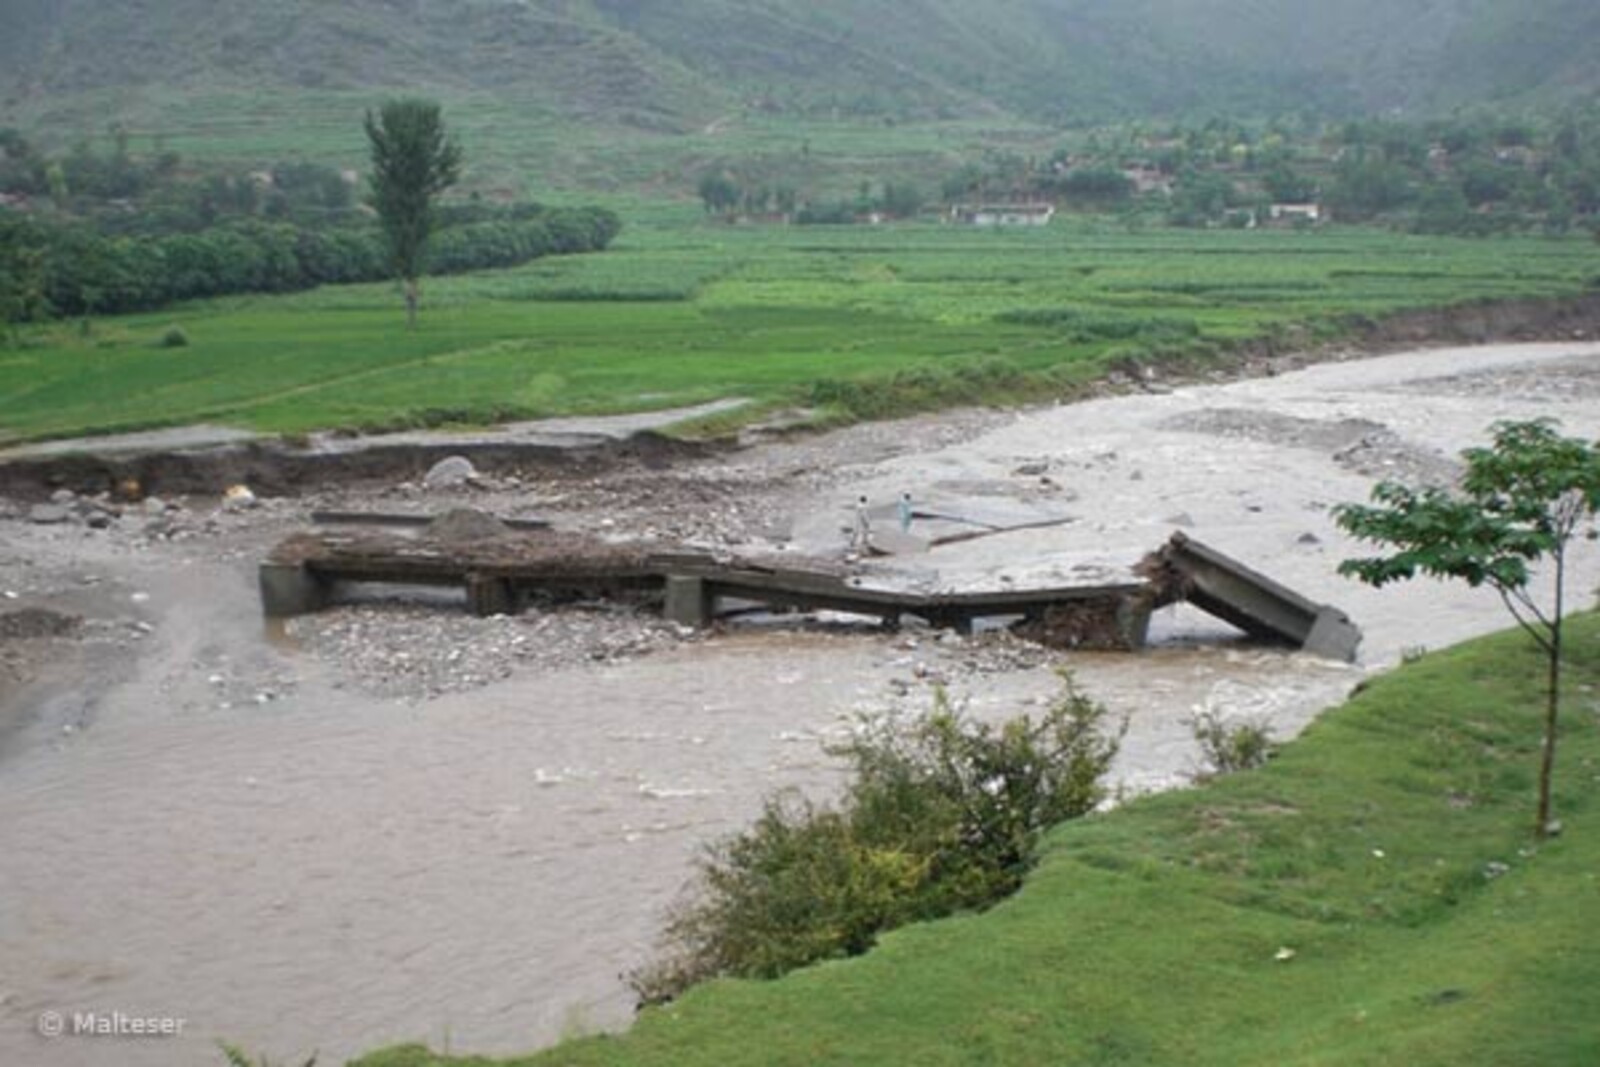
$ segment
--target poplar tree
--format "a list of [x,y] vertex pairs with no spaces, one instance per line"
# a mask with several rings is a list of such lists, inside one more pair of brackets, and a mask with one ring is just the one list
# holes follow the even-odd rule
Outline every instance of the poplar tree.
[[420,279],[425,270],[427,244],[434,223],[433,204],[436,197],[458,180],[461,160],[460,146],[446,134],[438,103],[417,99],[399,99],[384,104],[376,116],[369,110],[364,118],[372,162],[370,205],[376,210],[385,236],[392,268],[401,283],[406,304],[408,328],[415,329]]

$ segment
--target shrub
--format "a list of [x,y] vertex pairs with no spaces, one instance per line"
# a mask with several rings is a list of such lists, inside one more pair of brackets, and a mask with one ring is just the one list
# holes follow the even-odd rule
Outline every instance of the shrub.
[[188,346],[190,342],[187,333],[179,325],[171,325],[163,332],[156,345],[161,348],[178,348]]
[[1090,812],[1107,796],[1102,780],[1119,748],[1120,736],[1103,732],[1107,711],[1081,694],[1064,674],[1065,692],[1037,722],[1024,715],[998,727],[966,721],[939,693],[932,712],[909,723],[884,718],[864,719],[853,741],[830,751],[848,761],[853,775],[838,807],[816,805],[788,794],[767,799],[755,825],[708,848],[688,893],[669,915],[662,955],[628,977],[641,1005],[670,1001],[698,982],[722,975],[768,979],[818,960],[864,953],[882,931],[910,922],[989,905],[1014,891],[1032,864],[1039,835],[1052,824]]
[[[219,1046],[228,1067],[276,1067],[273,1063],[264,1056],[256,1059],[240,1048],[222,1041]],[[315,1067],[318,1057],[314,1054],[304,1062],[303,1067]]]
[[1200,748],[1207,770],[1199,776],[1203,778],[1256,768],[1265,764],[1276,752],[1277,744],[1272,740],[1270,723],[1256,718],[1229,723],[1213,711],[1200,712],[1190,720],[1191,731]]

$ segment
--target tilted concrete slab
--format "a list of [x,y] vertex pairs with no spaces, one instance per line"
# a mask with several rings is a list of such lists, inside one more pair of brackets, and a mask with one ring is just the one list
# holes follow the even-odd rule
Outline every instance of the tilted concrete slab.
[[1152,576],[1158,592],[1158,604],[1186,601],[1260,639],[1294,645],[1310,653],[1353,662],[1362,634],[1345,613],[1330,605],[1316,603],[1218,551],[1177,532],[1148,562],[1158,574]]

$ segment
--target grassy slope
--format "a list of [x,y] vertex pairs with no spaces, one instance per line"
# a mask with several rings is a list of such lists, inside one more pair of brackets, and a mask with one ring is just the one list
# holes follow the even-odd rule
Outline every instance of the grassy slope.
[[[882,382],[899,372],[941,375],[995,361],[1015,371],[1078,380],[1147,342],[1126,333],[1172,323],[1223,344],[1289,323],[1486,298],[1572,294],[1593,281],[1593,245],[1580,241],[1515,240],[1480,242],[1348,231],[1309,234],[1157,231],[1135,235],[1071,219],[1041,231],[998,232],[926,225],[885,228],[727,228],[679,219],[635,227],[605,254],[544,260],[514,271],[429,281],[420,331],[407,334],[395,295],[384,285],[332,288],[288,296],[229,299],[97,322],[87,339],[65,324],[35,334],[29,348],[0,350],[0,437],[41,438],[218,420],[274,431],[645,409],[740,394],[767,403],[806,402],[809,385],[823,379]],[[1018,311],[1077,315],[1103,333],[1089,338],[1066,325],[1021,325],[999,318]],[[191,345],[161,350],[154,343],[171,323],[183,325]]]
[[[1593,1011],[1600,975],[1600,615],[1578,620],[1556,795],[1567,833],[1536,850],[1530,847],[1542,660],[1515,632],[1433,655],[1382,679],[1316,724],[1267,769],[1132,803],[1117,812],[1061,827],[1049,837],[1044,860],[1018,896],[986,913],[892,933],[867,957],[819,966],[774,983],[725,982],[702,988],[675,1005],[645,1013],[628,1035],[575,1041],[516,1065],[913,1063],[918,1064],[1040,1063],[1204,1067],[1389,1064],[1554,1067],[1600,1062],[1600,1019]],[[487,1060],[439,1058],[414,1047],[371,1054],[359,1067],[467,1067]]]

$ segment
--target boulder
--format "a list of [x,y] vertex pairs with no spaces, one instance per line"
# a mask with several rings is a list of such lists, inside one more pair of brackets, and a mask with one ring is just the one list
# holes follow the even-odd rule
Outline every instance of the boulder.
[[424,485],[430,489],[440,489],[460,486],[478,478],[478,473],[470,460],[462,456],[456,455],[447,457],[437,462],[427,473],[424,478]]
[[71,510],[64,506],[57,504],[37,504],[32,507],[28,513],[28,520],[34,524],[47,525],[61,524],[70,521],[73,517]]

